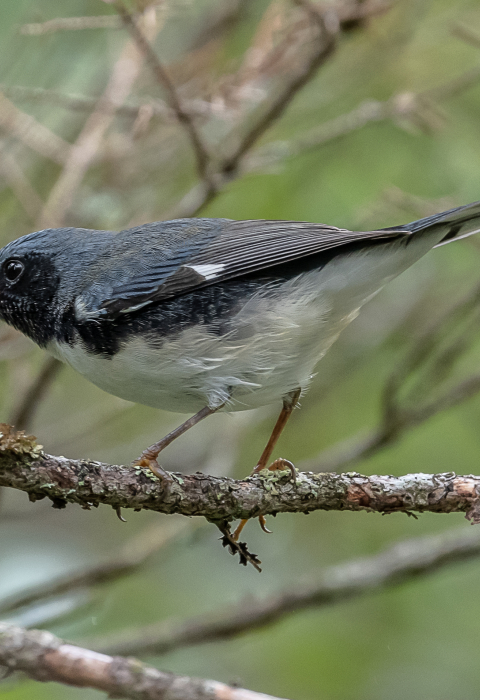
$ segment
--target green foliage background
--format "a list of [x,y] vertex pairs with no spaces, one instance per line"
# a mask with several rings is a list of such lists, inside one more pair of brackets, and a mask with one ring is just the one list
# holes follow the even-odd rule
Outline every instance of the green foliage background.
[[[456,699],[475,695],[479,685],[480,563],[472,561],[415,582],[324,609],[303,611],[276,625],[229,641],[186,649],[149,661],[172,672],[209,677],[295,700]],[[439,209],[480,199],[480,81],[435,108],[437,129],[422,129],[388,121],[376,123],[288,160],[269,172],[251,174],[231,184],[201,215],[235,218],[270,218],[312,220],[351,228],[391,226],[423,215],[414,205],[395,205],[384,193],[393,187],[425,200],[439,200]],[[395,540],[467,525],[461,515],[424,515],[417,521],[398,514],[387,517],[363,513],[315,513],[308,516],[282,516],[269,523],[275,534],[266,537],[254,523],[247,527],[247,540],[264,562],[264,573],[242,568],[220,547],[214,527],[202,526],[160,552],[150,564],[131,576],[95,590],[80,607],[45,623],[51,631],[78,643],[113,630],[173,617],[183,618],[293,585],[326,565],[378,551]],[[320,365],[315,383],[283,435],[277,454],[298,462],[377,422],[382,383],[424,325],[478,281],[480,246],[472,239],[434,251],[384,290],[348,329]],[[479,64],[480,50],[455,37],[451,29],[460,23],[480,33],[480,10],[475,0],[399,0],[394,9],[342,38],[337,52],[267,135],[264,141],[297,138],[308,129],[349,110],[365,99],[386,99],[400,92],[428,90]],[[72,506],[58,512],[44,502],[31,504],[24,493],[4,492],[0,517],[0,594],[6,594],[112,555],[130,537],[163,516],[129,512],[124,525],[105,507],[88,513]],[[56,33],[37,37],[18,35],[18,25],[59,17],[104,14],[109,8],[98,0],[4,0],[0,9],[1,82],[98,96],[124,40],[124,31],[98,30]],[[160,219],[195,182],[191,155],[175,124],[155,121],[133,147],[141,151],[140,166],[118,168],[113,155],[90,169],[68,218],[68,225],[99,228],[122,228],[133,222]],[[38,412],[32,430],[49,452],[126,463],[180,421],[180,416],[133,405],[108,396],[65,368]],[[398,445],[355,467],[365,473],[447,472],[478,473],[480,449],[480,400],[479,396],[411,431]],[[266,440],[279,407],[273,406],[248,415],[217,415],[170,447],[163,460],[164,467],[194,471],[214,454],[216,470],[222,472],[221,443],[236,431],[240,436],[233,474],[239,478],[251,470]],[[169,17],[154,46],[168,65],[181,55],[212,2],[171,0]],[[5,420],[44,358],[40,350],[24,346],[0,364],[1,420]],[[0,688],[4,700],[95,698],[99,692],[7,680]],[[69,141],[75,138],[86,116],[45,102],[16,103]],[[32,230],[33,225],[4,180],[0,180],[0,235],[2,244]],[[256,0],[225,42],[218,60],[219,73],[245,49],[268,2]],[[46,197],[58,174],[59,167],[28,152],[6,136],[5,147],[13,152],[42,197]],[[118,118],[108,148],[127,140],[131,125]],[[135,89],[139,95],[160,94],[146,70]],[[48,617],[43,609],[16,616],[17,622],[35,625]],[[465,363],[465,370],[478,370],[480,359],[474,352]]]

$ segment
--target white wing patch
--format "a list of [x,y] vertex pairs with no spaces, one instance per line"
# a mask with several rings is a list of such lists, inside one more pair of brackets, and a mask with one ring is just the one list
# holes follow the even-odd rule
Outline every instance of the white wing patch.
[[200,264],[196,265],[191,265],[185,266],[192,269],[199,274],[203,276],[205,280],[209,280],[213,279],[219,275],[225,268],[225,264]]

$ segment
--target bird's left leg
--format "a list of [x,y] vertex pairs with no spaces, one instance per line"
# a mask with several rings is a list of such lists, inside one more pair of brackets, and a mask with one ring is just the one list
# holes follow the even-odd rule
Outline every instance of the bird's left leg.
[[[282,409],[268,441],[256,466],[252,472],[252,475],[256,474],[267,467],[268,462],[279,438],[285,427],[294,409],[297,405],[301,392],[300,388],[291,392],[284,397]],[[292,479],[295,483],[296,477],[295,466],[288,460],[280,458],[273,462],[268,466],[268,470],[274,471],[288,468],[291,471]],[[242,519],[233,534],[233,538],[236,542],[240,534],[248,520],[249,519]],[[262,514],[259,518],[261,528],[266,532],[271,533],[266,527],[265,517]]]
[[172,478],[168,472],[159,465],[157,458],[161,451],[173,442],[178,437],[205,418],[213,414],[223,407],[226,403],[223,403],[214,407],[206,406],[191,417],[160,440],[143,451],[139,459],[134,462],[135,465],[147,467],[167,486],[172,483]]

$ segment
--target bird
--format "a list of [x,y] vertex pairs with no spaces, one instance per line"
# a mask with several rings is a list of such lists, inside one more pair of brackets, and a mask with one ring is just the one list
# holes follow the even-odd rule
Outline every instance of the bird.
[[[141,454],[136,463],[151,469],[168,490],[172,477],[158,462],[160,452],[189,428],[218,411],[241,411],[282,401],[280,414],[269,440],[252,473],[267,469],[289,469],[294,480],[296,468],[287,460],[269,461],[276,444],[296,404],[309,388],[317,365],[344,328],[358,316],[360,309],[388,283],[433,248],[480,231],[480,201],[401,225],[372,231],[354,231],[315,223],[278,220],[239,220],[207,218],[178,219],[141,225],[119,232],[68,227],[39,230],[12,241],[0,249],[0,318],[105,391],[129,401],[193,416]],[[241,521],[232,539],[236,542],[246,521]],[[266,530],[265,519],[260,517],[260,525]]]

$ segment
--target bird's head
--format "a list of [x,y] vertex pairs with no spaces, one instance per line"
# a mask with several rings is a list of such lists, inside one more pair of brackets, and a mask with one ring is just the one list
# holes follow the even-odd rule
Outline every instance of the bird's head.
[[54,337],[56,325],[67,308],[81,291],[89,280],[89,269],[98,257],[100,251],[105,245],[105,232],[92,231],[87,229],[61,228],[44,230],[29,234],[10,243],[0,250],[0,315],[6,322],[22,332],[41,346],[45,346]]

